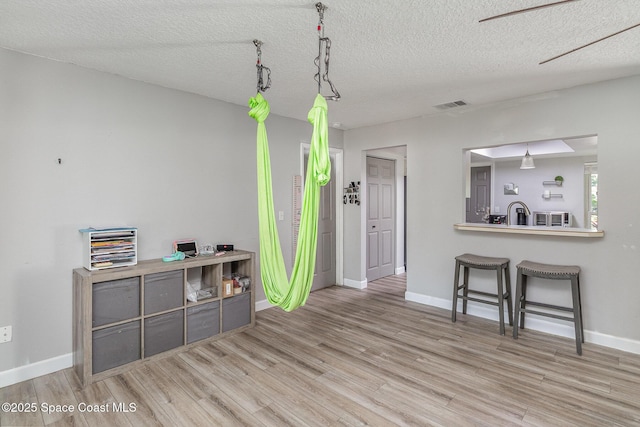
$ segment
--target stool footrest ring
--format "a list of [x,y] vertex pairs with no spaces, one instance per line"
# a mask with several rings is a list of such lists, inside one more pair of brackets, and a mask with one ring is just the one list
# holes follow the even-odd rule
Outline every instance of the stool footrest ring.
[[520,313],[525,313],[538,315],[548,317],[554,318],[567,321],[574,322],[574,318],[560,315],[552,313],[544,312],[535,310],[527,309],[520,309]]
[[478,298],[471,297],[467,296],[460,296],[460,295],[457,297],[464,300],[476,302],[483,303],[495,306],[499,306],[498,302],[490,301]]
[[[497,298],[498,296],[499,295],[487,292],[472,290],[470,289],[466,292],[469,294],[483,295],[482,296]],[[460,295],[459,297],[461,297]]]
[[[560,306],[537,302],[531,301],[526,301],[526,306],[534,306],[541,307],[558,310],[560,311],[573,312],[572,308]],[[525,311],[522,308],[521,311]]]

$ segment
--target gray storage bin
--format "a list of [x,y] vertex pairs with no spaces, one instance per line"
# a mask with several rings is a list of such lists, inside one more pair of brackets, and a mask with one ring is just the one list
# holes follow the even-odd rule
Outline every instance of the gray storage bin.
[[183,270],[172,271],[150,274],[144,276],[144,301],[145,305],[144,309],[146,315],[182,306],[184,302],[184,285]]
[[251,323],[251,297],[250,293],[245,293],[228,298],[222,300],[222,327],[223,333]]
[[132,362],[141,358],[140,351],[141,336],[140,331],[140,320],[107,328],[93,332],[92,349],[92,373],[94,374],[122,365]]
[[144,356],[147,357],[178,347],[184,345],[184,313],[182,309],[172,312],[148,318],[144,320]]
[[187,343],[191,343],[200,340],[211,337],[220,333],[220,308],[219,301],[215,301],[197,306],[187,308]]
[[140,316],[140,277],[133,277],[124,279],[108,281],[94,284],[92,290],[92,326],[96,327]]

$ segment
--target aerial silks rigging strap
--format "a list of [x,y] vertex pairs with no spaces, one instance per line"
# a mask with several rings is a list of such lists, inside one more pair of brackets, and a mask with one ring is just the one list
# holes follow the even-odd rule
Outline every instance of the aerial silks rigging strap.
[[265,121],[270,111],[269,104],[259,92],[249,102],[250,110],[248,114],[257,121],[257,164],[259,231],[261,277],[266,297],[271,304],[276,305],[287,311],[291,311],[305,304],[311,289],[315,267],[317,240],[317,225],[320,195],[320,188],[329,182],[331,171],[328,142],[327,104],[324,97],[318,93],[307,120],[313,125],[313,131],[305,181],[298,242],[290,281],[288,280],[279,240],[273,205],[270,158]]

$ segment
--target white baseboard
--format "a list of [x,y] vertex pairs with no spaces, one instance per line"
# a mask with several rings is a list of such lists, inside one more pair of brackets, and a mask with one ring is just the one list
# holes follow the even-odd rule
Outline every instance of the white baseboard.
[[406,272],[405,267],[406,266],[402,266],[402,267],[395,268],[395,275],[397,275],[404,274]]
[[367,288],[367,280],[361,281],[357,281],[345,278],[344,281],[343,286],[353,288],[359,289],[363,289]]
[[[593,331],[585,330],[584,333],[586,342],[604,346],[636,354],[640,354],[640,341],[608,335]],[[546,320],[538,316],[528,314],[526,321],[526,328],[559,336],[571,338],[575,338],[574,326],[570,323],[558,323]],[[405,300],[445,309],[451,311],[453,301],[410,292],[405,292]],[[467,314],[492,320],[498,321],[499,317],[497,311],[482,304],[476,304],[469,301],[468,306]],[[460,302],[458,308],[460,313],[462,308],[462,302]],[[508,319],[507,314],[505,311],[505,319]]]
[[72,352],[67,354],[26,365],[5,371],[0,372],[0,388],[15,384],[64,369],[68,368],[73,366],[73,356]]
[[273,307],[275,307],[275,305],[273,305],[266,299],[262,299],[264,300],[258,301],[255,304],[255,311],[260,311]]

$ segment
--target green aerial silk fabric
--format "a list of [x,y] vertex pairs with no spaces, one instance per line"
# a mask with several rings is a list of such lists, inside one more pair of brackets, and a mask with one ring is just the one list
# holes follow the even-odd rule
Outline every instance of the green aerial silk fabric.
[[286,311],[291,311],[305,304],[312,286],[316,256],[318,215],[320,195],[320,188],[329,182],[331,171],[328,142],[327,103],[323,96],[318,95],[308,115],[309,122],[313,125],[313,129],[304,190],[297,249],[290,282],[288,279],[279,240],[275,217],[272,191],[270,159],[267,134],[264,122],[270,111],[269,104],[259,92],[255,97],[250,99],[249,104],[251,108],[249,115],[257,121],[257,161],[259,232],[261,275],[264,291],[269,302],[280,307]]

